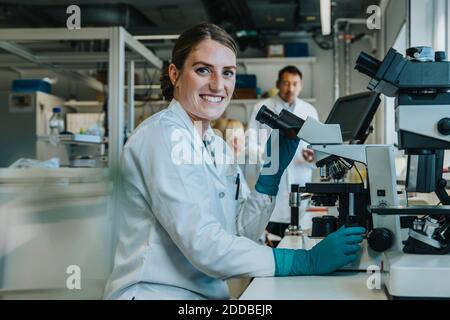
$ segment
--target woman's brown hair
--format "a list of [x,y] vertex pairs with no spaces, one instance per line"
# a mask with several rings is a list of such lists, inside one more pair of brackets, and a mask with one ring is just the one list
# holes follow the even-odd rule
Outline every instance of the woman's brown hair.
[[[175,65],[178,70],[182,70],[185,62],[190,53],[201,41],[209,39],[219,42],[230,49],[237,55],[237,47],[235,42],[231,36],[224,30],[215,24],[204,23],[195,26],[182,33],[178,39],[172,51],[171,63]],[[174,86],[171,81],[168,72],[169,67],[167,65],[160,79],[162,93],[166,100],[171,100],[174,96]]]

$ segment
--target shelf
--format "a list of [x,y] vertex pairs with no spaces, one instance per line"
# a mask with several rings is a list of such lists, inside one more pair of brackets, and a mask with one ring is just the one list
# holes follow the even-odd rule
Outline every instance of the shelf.
[[[85,144],[87,145],[98,144],[98,145],[107,143],[107,138],[102,138],[98,136],[90,135],[85,135],[79,134],[73,135],[67,134],[65,135],[59,135],[59,141],[63,143],[72,144],[77,144],[81,145]],[[38,136],[37,139],[41,141],[49,141],[49,136]]]
[[62,180],[69,182],[79,183],[86,182],[98,182],[107,181],[111,178],[109,169],[105,168],[30,168],[0,168],[0,184],[20,184],[48,182],[59,182]]
[[316,62],[316,57],[291,57],[267,58],[261,57],[263,58],[243,58],[237,59],[237,63],[250,64],[272,64],[270,63],[279,64],[311,64]]
[[[255,104],[263,100],[268,99],[266,98],[263,98],[259,99],[232,99],[230,103],[231,104]],[[314,104],[316,103],[316,98],[299,98],[309,103]]]
[[[69,100],[71,101],[66,101],[64,102],[64,106],[73,107],[102,107],[104,103],[95,100],[89,101],[81,101]],[[151,100],[147,101],[135,101],[135,107],[139,107],[145,105],[152,105],[150,104],[156,105],[154,104],[161,105],[167,105],[171,102],[170,101],[160,100]]]

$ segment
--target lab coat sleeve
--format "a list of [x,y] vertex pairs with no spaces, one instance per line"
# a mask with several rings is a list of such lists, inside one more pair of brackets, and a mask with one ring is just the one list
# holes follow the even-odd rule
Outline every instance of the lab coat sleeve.
[[[143,196],[147,199],[155,217],[162,226],[179,249],[192,265],[207,275],[216,278],[272,276],[275,269],[272,249],[266,246],[260,245],[247,238],[228,233],[222,226],[214,212],[219,205],[215,200],[207,196],[208,192],[204,177],[206,172],[204,164],[177,164],[176,150],[181,150],[189,152],[192,143],[186,134],[178,142],[171,141],[171,135],[175,130],[179,130],[179,126],[164,125],[163,130],[159,127],[146,133],[148,137],[140,137],[142,142],[131,149],[125,150],[125,161],[127,165],[136,167],[127,171],[137,175],[145,186]],[[237,212],[230,212],[231,216]]]
[[247,128],[250,129],[257,130],[258,128],[258,123],[256,119],[256,116],[262,106],[262,104],[261,103],[257,103],[253,108],[251,115],[248,122]]
[[[243,190],[246,191],[243,196],[245,200],[240,203],[239,209],[239,213],[237,217],[236,226],[237,234],[251,239],[257,241],[266,228],[275,205],[275,197],[270,197],[255,190],[250,192],[243,178]],[[249,159],[260,159],[264,151],[265,141],[263,142],[259,141],[258,129],[260,129],[256,116],[264,103],[257,103],[254,107],[248,123],[247,133],[248,139],[248,144],[246,149],[249,154]],[[256,181],[259,175],[260,167],[260,163],[253,165],[255,177],[251,177]]]
[[[238,235],[244,236],[253,240],[257,241],[265,229],[275,206],[275,197],[269,197],[268,195],[262,194],[255,190],[246,192],[245,201],[242,201],[239,210],[236,227]],[[243,180],[244,190],[248,190],[248,188]]]
[[261,128],[257,120],[256,121],[256,116],[263,104],[259,103],[254,106],[253,110],[248,122],[247,129],[247,137],[248,137],[247,141],[246,150],[250,159],[255,160],[259,160],[264,152],[265,142],[259,141],[261,137],[259,131]]
[[[259,140],[264,138],[259,131],[261,129],[260,125],[256,119],[256,115],[260,109],[262,105],[261,103],[255,105],[252,112],[247,125],[246,137],[246,146],[245,148],[247,163],[245,166],[245,172],[247,181],[251,184],[253,189],[256,182],[258,178],[261,167],[261,160],[264,154],[265,142]],[[267,130],[266,134],[268,137],[269,133]]]

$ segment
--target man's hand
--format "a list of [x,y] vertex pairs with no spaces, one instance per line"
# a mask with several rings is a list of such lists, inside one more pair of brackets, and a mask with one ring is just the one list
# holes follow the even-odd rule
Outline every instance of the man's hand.
[[302,150],[302,155],[305,161],[309,163],[312,163],[314,160],[314,151],[310,149],[306,149],[306,148]]

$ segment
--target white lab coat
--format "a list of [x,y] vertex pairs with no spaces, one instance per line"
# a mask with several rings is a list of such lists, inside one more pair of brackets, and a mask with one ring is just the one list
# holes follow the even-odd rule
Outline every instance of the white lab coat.
[[[122,153],[120,193],[118,200],[118,241],[113,270],[105,289],[105,299],[228,299],[229,293],[225,279],[232,277],[246,277],[273,276],[275,268],[272,249],[256,242],[268,222],[275,203],[271,198],[255,191],[250,192],[241,173],[241,183],[239,199],[235,201],[236,187],[236,176],[240,169],[236,164],[197,164],[176,164],[182,159],[180,146],[200,157],[211,158],[188,115],[177,101],[173,100],[169,107],[143,122],[128,140]],[[218,154],[224,147],[228,156],[230,150],[222,139],[216,136],[211,146]],[[207,136],[215,135],[210,127]]]
[[[309,163],[305,161],[302,154],[302,150],[308,145],[305,141],[301,140],[296,153],[292,161],[283,175],[279,187],[279,191],[276,198],[276,204],[272,215],[270,219],[271,222],[290,223],[289,193],[291,184],[298,184],[303,187],[306,182],[311,182],[312,178],[313,169],[316,168],[314,164]],[[296,99],[295,103],[291,106],[277,95],[273,97],[259,102],[255,106],[249,121],[248,128],[254,130],[265,129],[271,132],[271,128],[265,124],[262,124],[256,120],[256,116],[261,107],[265,105],[278,115],[284,109],[290,111],[299,117],[305,120],[308,116],[318,120],[318,113],[314,106],[299,98]],[[256,171],[254,166],[245,171],[249,175],[254,175]],[[300,214],[303,215],[307,203],[303,200],[300,210]],[[259,148],[261,151],[265,146],[265,141],[260,141]],[[247,177],[251,180],[254,177]]]

